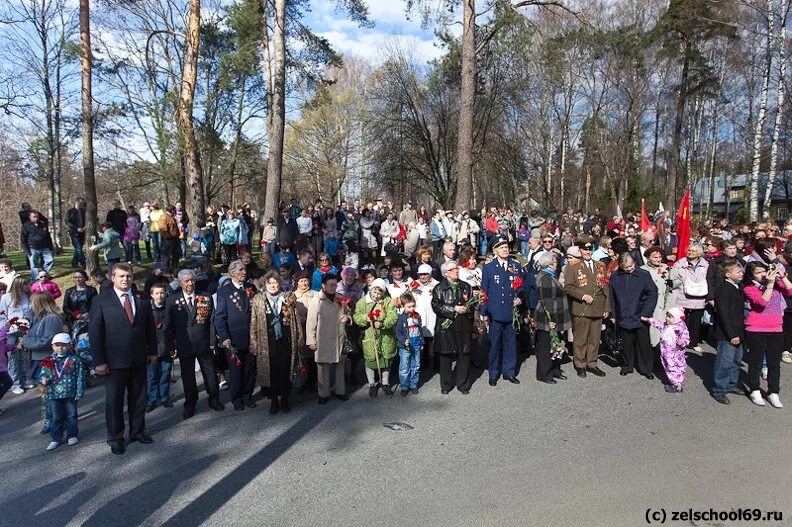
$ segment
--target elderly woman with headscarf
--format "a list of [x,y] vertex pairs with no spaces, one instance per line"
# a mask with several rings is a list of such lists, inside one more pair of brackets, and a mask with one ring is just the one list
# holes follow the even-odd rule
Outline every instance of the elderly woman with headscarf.
[[555,253],[551,251],[541,252],[535,263],[539,269],[536,277],[537,307],[535,311],[536,327],[536,342],[535,346],[537,362],[536,376],[539,381],[549,384],[556,384],[556,379],[567,379],[560,367],[561,359],[559,355],[560,349],[552,349],[551,332],[556,332],[559,336],[558,342],[562,345],[566,341],[559,335],[571,328],[572,321],[567,298],[563,286],[556,277],[558,266],[558,261]]
[[[465,305],[472,297],[472,287],[459,279],[459,265],[454,259],[443,263],[441,268],[444,278],[434,289],[431,302],[432,308],[437,317],[435,325],[434,353],[440,357],[440,381],[442,394],[447,395],[455,386],[463,394],[468,394],[470,387],[468,372],[472,336],[473,308]],[[456,360],[456,366],[452,372],[452,364]]]
[[393,360],[397,353],[394,329],[397,321],[398,315],[391,299],[386,296],[387,284],[384,279],[378,278],[371,283],[368,294],[357,303],[353,318],[354,323],[361,328],[365,328],[362,344],[367,378],[369,386],[369,394],[372,398],[377,396],[379,386],[376,380],[376,373],[380,372],[380,381],[384,392],[388,395],[393,395],[393,390],[389,382],[389,373]]
[[690,337],[690,347],[700,353],[703,349],[700,347],[702,318],[704,313],[708,290],[707,273],[709,264],[703,256],[703,247],[698,243],[691,243],[688,247],[686,256],[676,261],[671,271],[671,278],[676,296],[676,305],[685,310],[685,320]]
[[271,402],[270,413],[274,414],[280,411],[286,413],[290,411],[288,397],[291,385],[291,377],[301,336],[301,329],[296,310],[297,301],[293,293],[283,293],[279,273],[272,271],[265,275],[265,289],[254,296],[251,307],[250,338],[250,350],[256,357],[257,380],[260,387],[269,388]]

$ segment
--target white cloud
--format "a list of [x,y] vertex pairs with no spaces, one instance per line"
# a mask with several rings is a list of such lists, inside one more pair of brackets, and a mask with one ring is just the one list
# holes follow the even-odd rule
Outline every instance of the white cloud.
[[383,62],[389,55],[391,50],[398,48],[405,50],[415,59],[421,61],[428,61],[440,57],[444,51],[436,45],[434,39],[424,39],[417,35],[401,34],[391,34],[380,32],[370,32],[359,34],[330,31],[319,34],[330,42],[333,47],[343,55],[353,55],[362,57],[376,64]]

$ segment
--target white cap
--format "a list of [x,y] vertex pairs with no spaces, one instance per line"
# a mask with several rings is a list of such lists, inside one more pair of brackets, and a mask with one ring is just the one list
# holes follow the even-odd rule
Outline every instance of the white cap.
[[387,283],[384,279],[380,278],[378,278],[373,281],[369,287],[370,289],[377,288],[381,289],[383,292],[387,291]]
[[433,270],[432,266],[428,264],[421,264],[418,268],[417,274],[432,274]]
[[64,344],[69,345],[72,343],[72,339],[68,333],[63,332],[55,335],[52,339],[52,344]]

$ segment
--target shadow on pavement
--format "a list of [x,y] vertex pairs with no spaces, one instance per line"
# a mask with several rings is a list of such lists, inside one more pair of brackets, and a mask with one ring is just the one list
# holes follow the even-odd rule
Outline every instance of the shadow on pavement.
[[[140,525],[145,524],[145,520],[169,500],[175,491],[186,481],[210,469],[219,458],[218,454],[192,460],[178,467],[166,466],[166,470],[160,472],[130,490],[107,502],[87,519],[82,525],[87,526],[103,527],[111,525]],[[57,524],[65,524],[62,520]]]
[[[301,438],[307,434],[333,412],[329,411],[317,416],[314,412],[306,413],[295,423],[276,438],[267,444],[243,463],[205,491],[163,524],[167,526],[198,525],[206,521],[217,511],[229,502],[240,491],[264,471]],[[177,483],[186,478],[179,474],[179,469],[171,472]],[[182,467],[196,466],[198,462]],[[96,523],[95,525],[106,525],[110,524]],[[158,486],[162,487],[161,482]]]

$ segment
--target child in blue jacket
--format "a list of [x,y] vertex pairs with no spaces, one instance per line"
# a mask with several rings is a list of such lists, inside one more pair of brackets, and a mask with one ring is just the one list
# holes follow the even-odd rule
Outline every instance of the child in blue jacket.
[[421,353],[424,345],[423,326],[421,316],[416,310],[416,301],[411,293],[405,293],[400,298],[403,311],[399,316],[395,328],[395,333],[400,360],[399,369],[400,393],[403,398],[411,392],[415,394],[419,394],[418,385]]
[[71,336],[67,333],[57,333],[52,340],[53,354],[41,361],[40,381],[46,391],[46,395],[52,414],[51,441],[45,450],[52,451],[62,443],[64,427],[66,427],[68,446],[78,445],[77,402],[84,394],[86,386],[85,370],[80,359],[71,349]]

